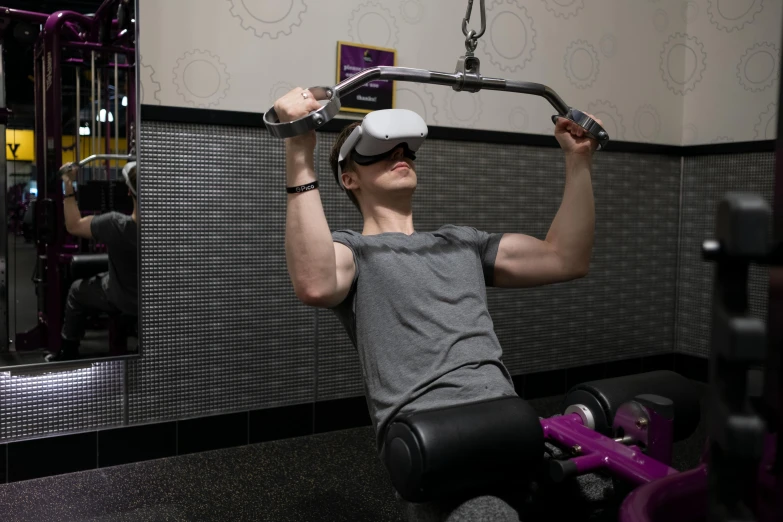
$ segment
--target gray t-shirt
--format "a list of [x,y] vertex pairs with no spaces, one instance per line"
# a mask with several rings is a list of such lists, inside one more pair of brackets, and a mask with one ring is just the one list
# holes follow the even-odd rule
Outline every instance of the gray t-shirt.
[[91,223],[91,231],[93,238],[107,246],[109,261],[109,274],[107,292],[109,301],[123,313],[136,316],[138,312],[137,235],[137,224],[130,216],[115,212],[109,212],[94,217]]
[[379,452],[383,453],[383,437],[387,423],[398,414],[431,409],[504,396],[516,396],[510,375],[501,360],[502,352],[488,309],[486,287],[492,286],[495,259],[502,234],[491,234],[468,227],[446,225],[434,232],[388,233],[367,236],[348,230],[334,231],[333,240],[350,248],[354,256],[356,272],[350,292],[344,301],[333,309],[358,352],[364,378],[366,398],[376,433]]

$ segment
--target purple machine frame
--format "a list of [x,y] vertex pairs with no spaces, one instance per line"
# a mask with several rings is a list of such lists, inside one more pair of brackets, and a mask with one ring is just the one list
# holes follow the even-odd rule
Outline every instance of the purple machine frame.
[[[38,325],[31,331],[16,334],[16,350],[47,348],[55,353],[60,347],[64,303],[63,270],[79,247],[66,233],[63,220],[63,194],[57,173],[62,163],[62,72],[64,66],[77,67],[95,65],[95,75],[91,79],[103,87],[97,90],[97,100],[91,97],[91,105],[99,111],[104,107],[110,113],[109,98],[110,71],[122,68],[127,71],[128,84],[126,134],[129,152],[133,153],[135,145],[136,119],[136,75],[135,24],[131,19],[126,28],[121,28],[118,13],[121,8],[125,8],[125,16],[135,20],[135,12],[129,12],[129,0],[105,0],[94,14],[89,16],[69,11],[60,11],[49,15],[0,7],[0,19],[6,28],[10,21],[22,21],[43,26],[34,50],[35,104],[35,151],[38,173],[39,200],[44,204],[36,204],[36,241],[39,259],[45,259],[37,278],[39,301]],[[106,152],[110,152],[111,136],[111,122],[106,118],[104,135]],[[82,51],[86,57],[63,59],[62,54],[63,49]],[[80,151],[78,128],[81,124],[77,114],[76,145],[77,157]],[[117,64],[119,55],[126,56],[126,64]],[[107,159],[104,165],[108,173],[111,162]],[[114,110],[118,122],[120,115]]]

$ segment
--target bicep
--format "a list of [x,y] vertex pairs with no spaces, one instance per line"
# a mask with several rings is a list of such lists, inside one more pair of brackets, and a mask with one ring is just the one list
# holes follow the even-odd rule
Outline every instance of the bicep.
[[531,287],[566,281],[574,277],[569,276],[563,261],[552,244],[524,234],[507,233],[503,235],[500,241],[494,267],[494,287],[514,288]]
[[80,218],[72,228],[71,234],[81,238],[88,239],[93,239],[92,228],[92,223],[94,216],[93,215]]
[[337,242],[333,242],[335,255],[336,272],[335,285],[327,294],[320,297],[314,305],[325,308],[332,308],[343,302],[350,292],[356,273],[356,269],[353,251],[345,245]]

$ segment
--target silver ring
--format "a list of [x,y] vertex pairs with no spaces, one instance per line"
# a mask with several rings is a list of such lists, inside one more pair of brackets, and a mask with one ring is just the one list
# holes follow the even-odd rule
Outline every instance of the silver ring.
[[309,96],[307,91],[303,91],[302,93],[301,91],[301,94],[305,100],[306,98],[307,100],[308,96]]

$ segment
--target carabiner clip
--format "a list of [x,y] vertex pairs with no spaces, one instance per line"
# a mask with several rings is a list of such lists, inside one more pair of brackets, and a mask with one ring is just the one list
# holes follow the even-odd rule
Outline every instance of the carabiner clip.
[[[478,33],[474,34],[473,39],[478,39],[485,33],[486,27],[485,0],[480,0],[480,7],[481,11],[480,15],[481,19],[481,28]],[[468,24],[470,20],[472,10],[473,0],[468,0],[468,5],[465,17],[462,24],[462,29],[464,36],[468,37]]]

